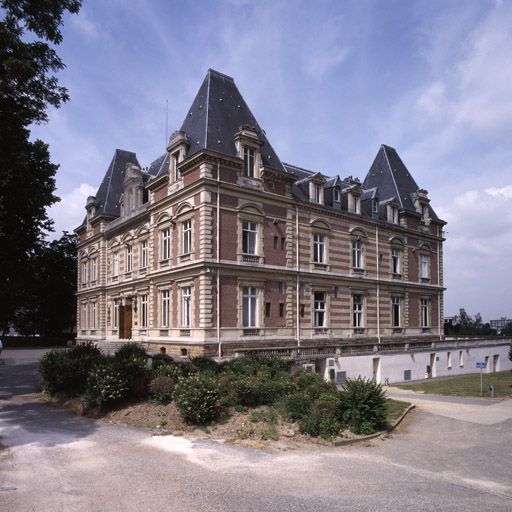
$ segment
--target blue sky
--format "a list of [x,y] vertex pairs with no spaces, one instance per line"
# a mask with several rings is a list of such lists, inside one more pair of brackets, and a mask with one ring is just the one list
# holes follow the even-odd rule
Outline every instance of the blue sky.
[[485,319],[512,316],[510,259],[512,243],[512,1],[479,0],[297,1],[292,0],[161,1],[86,0],[79,15],[66,17],[60,54],[67,66],[59,78],[69,89],[72,101],[51,114],[49,124],[34,129],[34,134],[49,143],[53,160],[61,165],[56,181],[61,202],[50,210],[58,232],[73,229],[82,220],[86,196],[95,193],[116,147],[135,151],[144,167],[165,151],[165,103],[169,101],[169,133],[178,129],[209,67],[233,76],[239,88],[281,159],[329,175],[364,177],[381,143],[395,147],[420,186],[428,190],[437,215],[448,221],[445,251],[446,316],[464,306],[471,315],[479,311]]

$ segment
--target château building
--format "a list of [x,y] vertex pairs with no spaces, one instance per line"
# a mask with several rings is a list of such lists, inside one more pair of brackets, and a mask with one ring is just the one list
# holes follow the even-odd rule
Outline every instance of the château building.
[[[377,354],[392,351],[407,353],[415,347],[429,351],[443,339],[443,222],[434,212],[427,191],[418,185],[394,148],[382,144],[363,181],[351,176],[343,178],[281,162],[231,78],[209,69],[180,129],[171,134],[166,152],[144,169],[133,152],[117,149],[96,195],[87,198],[85,222],[75,230],[79,236],[78,341],[94,341],[107,349],[126,339],[141,343],[151,351],[164,352],[174,357],[235,357],[254,350],[291,356],[337,379],[346,356],[371,356],[373,377],[382,378]],[[419,371],[422,377],[430,361],[431,371],[435,361],[430,360]]]

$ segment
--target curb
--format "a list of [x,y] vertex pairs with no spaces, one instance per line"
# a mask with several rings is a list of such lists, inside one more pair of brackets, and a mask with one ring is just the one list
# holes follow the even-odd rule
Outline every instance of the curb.
[[352,439],[342,439],[336,440],[332,442],[332,446],[338,447],[339,446],[344,446],[354,444],[361,442],[368,441],[379,437],[385,434],[393,431],[402,421],[405,417],[411,410],[415,408],[415,404],[411,404],[394,423],[385,430],[369,435]]

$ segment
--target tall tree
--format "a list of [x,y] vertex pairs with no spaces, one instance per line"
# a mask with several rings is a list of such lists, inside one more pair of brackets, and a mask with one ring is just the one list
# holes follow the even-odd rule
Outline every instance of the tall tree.
[[59,85],[55,73],[62,69],[64,65],[53,47],[62,41],[61,26],[65,12],[77,13],[81,5],[81,0],[0,0],[2,18],[0,22],[0,281],[0,329],[5,330],[13,320],[16,311],[23,305],[28,293],[26,278],[30,259],[41,246],[45,231],[52,230],[52,223],[46,212],[47,207],[59,200],[55,195],[55,174],[59,166],[51,163],[47,145],[40,140],[30,141],[30,124],[47,122],[49,106],[57,108],[69,99],[67,90]]

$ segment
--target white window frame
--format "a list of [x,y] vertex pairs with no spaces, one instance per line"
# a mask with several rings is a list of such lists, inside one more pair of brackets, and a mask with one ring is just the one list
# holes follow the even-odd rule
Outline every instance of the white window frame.
[[161,308],[160,315],[160,323],[161,327],[166,328],[170,328],[170,310],[171,312],[170,303],[171,298],[169,289],[165,289],[160,291],[160,304]]
[[422,328],[426,328],[430,327],[430,300],[425,298],[421,298],[420,301],[420,318],[421,326]]
[[97,325],[97,304],[96,302],[92,302],[91,305],[91,327],[92,329],[96,329]]
[[327,293],[324,291],[320,291],[318,290],[313,292],[313,306],[314,314],[313,319],[315,328],[325,328],[327,325]]
[[392,274],[399,275],[401,275],[402,271],[402,252],[400,249],[396,248],[392,248],[391,251],[391,270]]
[[387,219],[388,223],[397,224],[399,224],[398,209],[399,208],[395,205],[387,205]]
[[91,260],[91,280],[92,282],[96,282],[98,277],[97,258],[98,257],[93,257]]
[[89,261],[85,260],[82,263],[82,284],[87,284],[88,280],[88,262]]
[[169,260],[171,256],[171,231],[169,227],[160,230],[161,236],[161,255],[160,260],[165,261]]
[[325,264],[327,259],[326,256],[326,235],[321,233],[313,233],[313,262],[320,264]]
[[243,328],[255,328],[259,326],[259,305],[260,297],[259,299],[260,292],[258,288],[254,287],[242,287],[242,324]]
[[133,250],[131,245],[127,245],[126,248],[125,254],[126,258],[126,267],[125,272],[131,272],[133,267]]
[[341,200],[341,193],[339,187],[335,187],[334,189],[334,193],[333,198],[334,198],[334,202],[340,202]]
[[354,328],[361,328],[364,326],[363,317],[363,313],[364,299],[363,295],[359,294],[354,294],[352,297],[352,305],[353,313],[352,324]]
[[351,192],[349,192],[348,197],[348,212],[358,214],[362,213],[361,212],[361,200],[360,196]]
[[189,255],[192,251],[192,219],[186,219],[181,223],[182,231],[182,255]]
[[352,268],[357,269],[363,269],[363,242],[360,240],[352,240],[351,247],[351,260]]
[[256,149],[250,146],[243,146],[244,171],[244,176],[251,178],[256,178],[256,167],[257,153]]
[[143,294],[139,296],[139,324],[141,328],[147,328],[148,326],[148,296],[147,294]]
[[420,278],[423,279],[430,279],[430,256],[426,254],[420,254]]
[[[258,255],[258,223],[254,221],[246,220],[242,220],[242,254],[253,255]],[[252,252],[250,246],[253,245]],[[251,245],[251,240],[253,242]]]
[[141,269],[149,267],[148,266],[148,245],[147,240],[141,240],[139,244],[140,258],[140,260],[139,265]]
[[181,326],[188,329],[191,325],[192,301],[191,286],[182,286],[181,289]]
[[120,299],[114,299],[112,302],[112,307],[113,311],[112,318],[112,328],[117,329],[119,328],[119,315]]
[[82,305],[81,325],[81,329],[84,330],[88,329],[88,304],[84,302]]
[[402,304],[401,297],[396,297],[396,296],[391,298],[391,322],[393,328],[400,328],[402,323],[401,318],[401,312]]

